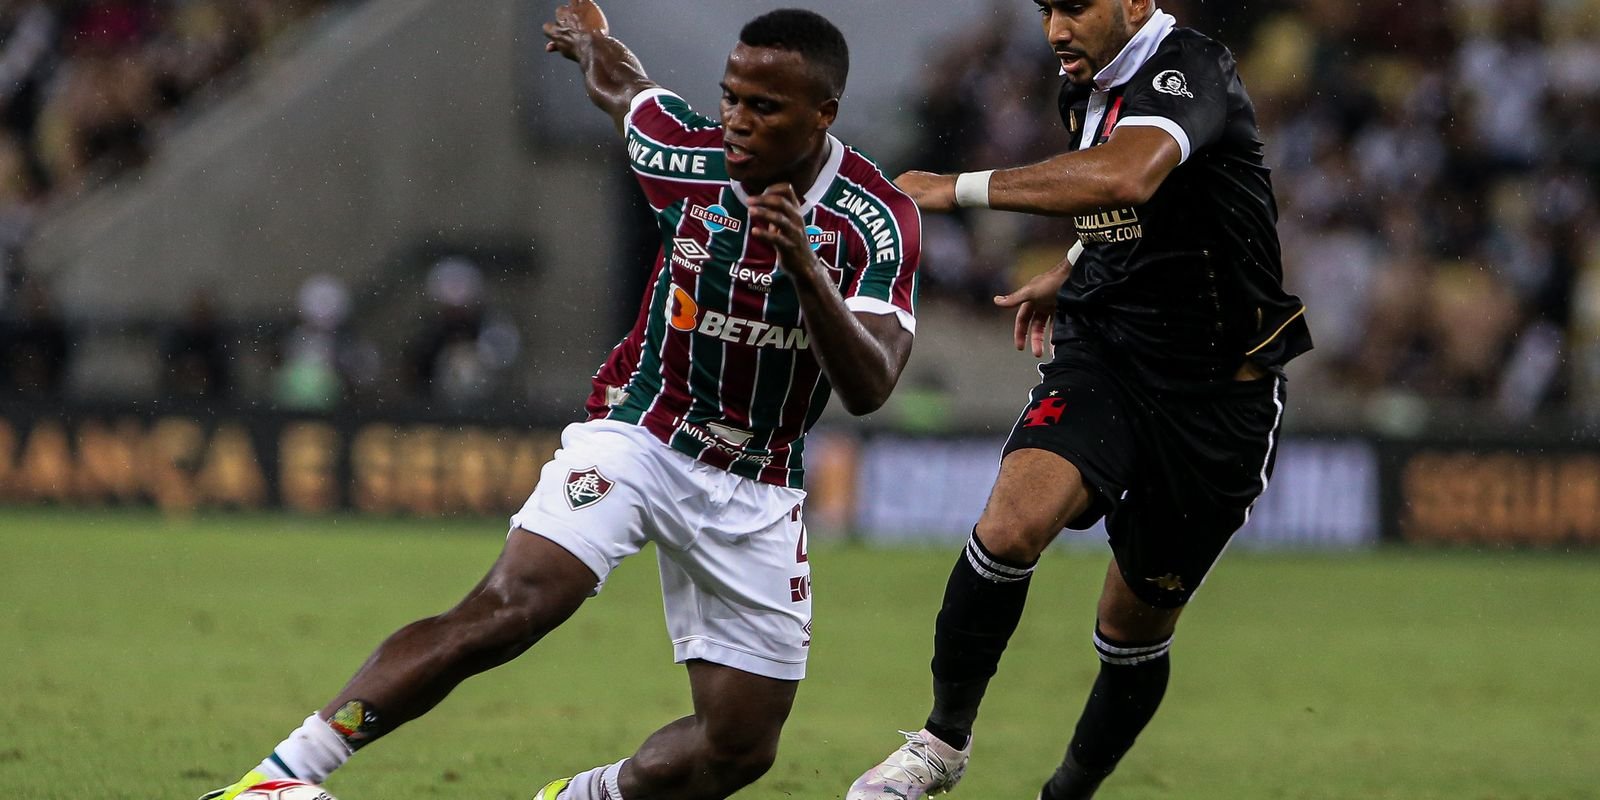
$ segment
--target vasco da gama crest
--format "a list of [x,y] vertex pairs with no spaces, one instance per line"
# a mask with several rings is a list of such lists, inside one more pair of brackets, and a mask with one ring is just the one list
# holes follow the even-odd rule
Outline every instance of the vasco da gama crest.
[[596,468],[592,466],[582,470],[569,470],[565,483],[565,494],[568,505],[575,511],[594,504],[604,498],[614,485],[614,482],[604,477]]

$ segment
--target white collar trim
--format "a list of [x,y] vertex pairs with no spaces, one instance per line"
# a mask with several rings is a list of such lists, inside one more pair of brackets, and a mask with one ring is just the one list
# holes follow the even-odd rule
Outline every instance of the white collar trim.
[[[802,217],[822,201],[838,174],[844,157],[845,146],[830,133],[826,135],[830,152],[826,162],[804,197],[799,210]],[[749,206],[750,196],[738,181],[730,179],[730,183],[737,199],[743,204]]]
[[[1094,76],[1095,90],[1103,92],[1124,84],[1151,58],[1167,36],[1176,26],[1176,18],[1157,7],[1146,22],[1112,61]],[[1066,74],[1064,68],[1060,74]]]

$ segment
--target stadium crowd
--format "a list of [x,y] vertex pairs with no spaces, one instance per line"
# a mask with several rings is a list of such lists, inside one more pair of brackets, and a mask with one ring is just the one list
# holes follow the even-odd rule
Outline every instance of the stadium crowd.
[[[1552,409],[1600,418],[1600,223],[1600,0],[1435,0],[1353,6],[1346,0],[1258,0],[1242,7],[1213,0],[1164,0],[1181,23],[1212,33],[1236,51],[1265,131],[1281,209],[1280,228],[1290,289],[1307,299],[1318,348],[1294,369],[1298,397],[1316,397],[1330,417],[1400,423],[1423,407],[1520,420]],[[203,95],[225,86],[285,29],[339,0],[16,0],[0,5],[0,236],[0,320],[8,346],[0,363],[0,389],[28,386],[47,394],[60,391],[61,370],[20,363],[66,355],[70,337],[44,286],[10,263],[38,215],[52,203],[145,162],[166,127]],[[1054,104],[1060,78],[1036,31],[1017,19],[1027,5],[998,0],[990,26],[951,33],[914,104],[918,139],[893,165],[946,172],[1034,161],[1068,146]],[[951,302],[978,304],[1059,258],[1071,224],[1003,214],[927,217],[924,292]],[[407,344],[408,381],[426,394],[435,364],[471,385],[480,366],[460,367],[461,352],[490,352],[484,363],[503,364],[505,347],[486,345],[476,332],[503,329],[440,312]],[[224,345],[202,297],[196,300],[190,322],[199,333],[176,330],[162,338],[164,362],[213,396],[234,387],[214,350]],[[289,376],[277,388],[283,397],[323,397],[314,379]],[[292,366],[299,354],[328,351],[289,342],[279,359]],[[460,400],[478,396],[478,389],[445,389]]]
[[[1262,122],[1280,205],[1280,229],[1290,287],[1308,301],[1318,349],[1293,370],[1300,397],[1316,395],[1334,416],[1356,403],[1380,423],[1404,424],[1423,399],[1431,410],[1454,407],[1513,420],[1564,407],[1590,417],[1600,413],[1600,181],[1600,7],[1594,0],[1426,0],[1353,6],[1346,0],[1279,0],[1246,5],[1171,0],[1161,3],[1185,24],[1213,33],[1235,50]],[[937,49],[944,56],[927,75],[920,107],[922,137],[908,163],[944,172],[1034,161],[1067,146],[1054,103],[1059,80],[1036,35],[1000,19],[976,36],[964,32]],[[1071,229],[1006,214],[927,219],[929,289],[977,303],[1058,259]]]
[[39,216],[55,204],[142,165],[159,145],[162,129],[241,77],[255,58],[303,20],[343,0],[8,0],[0,4],[0,343],[0,387],[28,394],[57,395],[62,389],[71,336],[43,281],[26,273],[17,257]]

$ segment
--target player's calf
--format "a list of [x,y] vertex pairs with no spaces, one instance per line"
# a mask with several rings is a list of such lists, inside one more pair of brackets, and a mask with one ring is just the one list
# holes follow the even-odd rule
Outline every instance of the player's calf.
[[628,762],[626,785],[653,798],[664,792],[681,800],[721,800],[754,782],[769,771],[777,758],[777,732],[748,731],[744,736],[733,730],[718,734],[691,717],[676,722],[651,737]]

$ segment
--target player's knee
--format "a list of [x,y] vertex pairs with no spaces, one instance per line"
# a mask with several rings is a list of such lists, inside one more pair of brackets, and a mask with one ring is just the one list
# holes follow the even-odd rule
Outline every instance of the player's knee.
[[985,548],[993,555],[1011,562],[1026,563],[1035,561],[1060,531],[1060,525],[1053,525],[1053,520],[1032,514],[987,509],[976,526],[976,533]]

